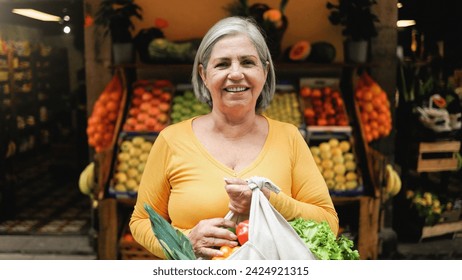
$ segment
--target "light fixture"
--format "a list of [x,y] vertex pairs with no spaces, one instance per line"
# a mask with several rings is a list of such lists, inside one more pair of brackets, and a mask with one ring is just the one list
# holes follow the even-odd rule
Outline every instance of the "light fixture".
[[416,24],[415,20],[398,20],[397,23],[397,27],[402,28],[412,26]]
[[43,21],[49,21],[60,22],[61,18],[58,16],[53,15],[38,11],[39,10],[29,9],[13,9],[12,12],[13,13],[17,14],[31,18]]
[[65,26],[63,29],[63,31],[65,34],[69,34],[71,32],[71,28],[69,26]]

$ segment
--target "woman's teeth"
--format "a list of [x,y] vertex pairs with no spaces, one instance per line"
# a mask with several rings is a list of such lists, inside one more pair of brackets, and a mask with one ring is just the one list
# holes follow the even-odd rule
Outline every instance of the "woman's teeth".
[[246,90],[248,88],[244,87],[236,87],[232,88],[226,88],[225,90],[229,92],[241,92]]

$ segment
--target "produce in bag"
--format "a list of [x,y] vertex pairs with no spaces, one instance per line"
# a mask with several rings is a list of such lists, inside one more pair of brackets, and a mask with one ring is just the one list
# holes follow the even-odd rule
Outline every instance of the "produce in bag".
[[[260,189],[266,187],[277,193],[281,190],[268,179],[255,176],[247,179],[249,186],[252,190],[252,197],[250,211],[248,219],[249,220],[248,233],[248,241],[237,250],[230,255],[227,259],[234,260],[293,260],[297,259],[302,260],[313,260],[315,257],[293,229],[285,219],[269,202]],[[224,218],[232,220],[238,223],[243,220],[242,216],[236,215],[230,211]],[[284,235],[284,239],[279,237]]]
[[337,239],[326,221],[318,222],[311,220],[307,220],[300,218],[298,218],[288,222],[294,229],[314,255],[320,260],[359,260],[359,254],[357,250],[353,249],[354,245],[353,241],[342,235]]

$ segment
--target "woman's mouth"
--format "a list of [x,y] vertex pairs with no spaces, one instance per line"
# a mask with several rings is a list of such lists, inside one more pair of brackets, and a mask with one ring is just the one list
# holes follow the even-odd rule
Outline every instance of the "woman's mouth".
[[237,93],[245,91],[249,89],[248,87],[227,87],[229,88],[225,88],[225,91],[232,93]]

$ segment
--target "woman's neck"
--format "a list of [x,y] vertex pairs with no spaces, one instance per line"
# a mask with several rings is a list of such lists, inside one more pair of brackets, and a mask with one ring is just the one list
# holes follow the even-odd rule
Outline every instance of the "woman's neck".
[[228,139],[239,139],[254,132],[258,129],[257,121],[260,116],[254,113],[243,116],[227,115],[212,112],[209,116],[210,118],[212,131],[221,134]]

